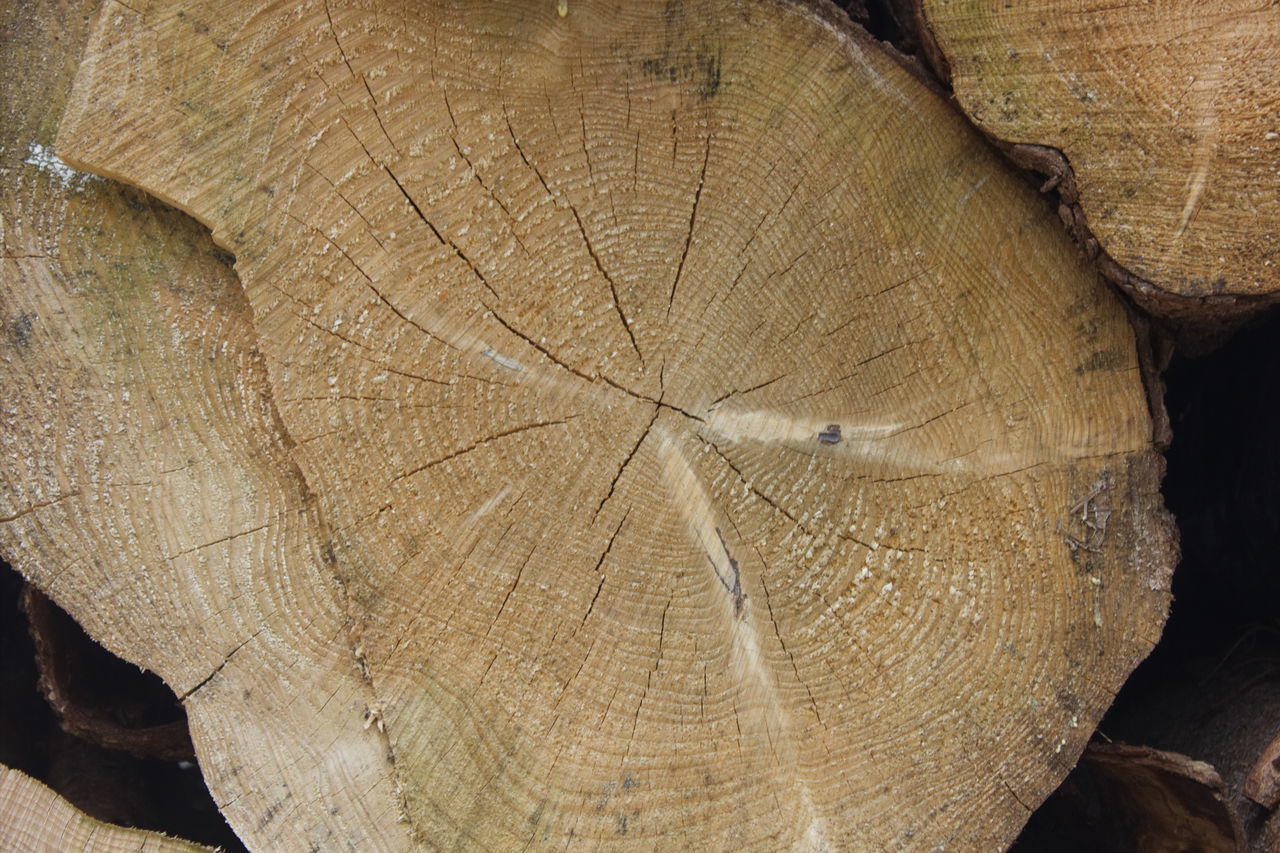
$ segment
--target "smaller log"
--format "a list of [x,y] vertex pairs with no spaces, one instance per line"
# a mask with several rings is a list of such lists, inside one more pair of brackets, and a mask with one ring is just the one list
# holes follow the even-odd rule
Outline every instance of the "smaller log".
[[[262,850],[309,849],[316,831],[281,802],[296,793],[324,815],[325,832],[377,851],[409,846],[403,827],[388,819],[385,834],[376,823],[395,801],[379,731],[364,727],[367,689],[351,656],[341,595],[326,564],[323,535],[279,428],[248,310],[227,253],[186,217],[146,197],[76,171],[61,159],[52,140],[97,0],[52,0],[33,4],[0,4],[0,216],[0,401],[4,434],[0,445],[0,554],[108,650],[157,674],[181,696],[204,778],[229,823]],[[329,733],[314,761],[292,762],[267,785],[227,790],[237,777],[253,777],[255,764],[276,759],[264,738],[280,737],[285,719],[301,718],[298,731]],[[308,607],[309,618],[264,628],[264,617],[293,607]],[[238,756],[232,767],[208,760],[211,753]],[[343,772],[334,772],[330,756],[342,756]],[[304,685],[323,700],[300,699]]]
[[1086,750],[1084,759],[1103,788],[1112,792],[1107,799],[1123,805],[1128,839],[1119,849],[1148,850],[1184,849],[1230,853],[1244,850],[1244,836],[1239,817],[1224,796],[1222,779],[1212,766],[1181,754],[1144,747],[1115,744],[1093,744]]
[[1203,851],[1207,853],[1235,853],[1245,850],[1245,835],[1240,817],[1224,792],[1224,782],[1212,765],[1181,754],[1146,747],[1094,742],[1087,748],[1078,767],[1032,819],[1013,851],[1036,851],[1076,849],[1164,851]]
[[212,849],[158,833],[117,826],[96,820],[84,814],[50,789],[20,771],[0,765],[0,849],[33,853],[55,853],[73,850],[88,853],[130,850],[139,853],[194,853]]
[[957,102],[980,129],[1001,143],[1015,160],[1048,176],[1045,188],[1058,190],[1064,224],[1100,269],[1150,311],[1173,320],[1200,324],[1238,320],[1280,300],[1280,115],[1275,107],[1274,82],[1280,70],[1280,8],[1273,4],[1168,2],[1159,4],[1061,3],[1054,0],[986,8],[970,0],[916,0],[918,33],[927,57],[954,89]]

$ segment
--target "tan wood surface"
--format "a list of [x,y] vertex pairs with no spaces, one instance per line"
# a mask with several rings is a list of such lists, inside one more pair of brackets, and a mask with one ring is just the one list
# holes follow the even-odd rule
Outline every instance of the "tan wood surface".
[[1091,252],[1101,248],[1120,269],[1110,269],[1151,310],[1181,319],[1236,314],[1276,302],[1280,290],[1280,8],[1275,2],[1244,0],[1207,3],[1183,0],[1120,4],[1097,0],[999,3],[976,0],[920,0],[924,22],[950,77],[959,104],[981,129],[1002,141],[1054,148],[1067,162],[1049,152],[1022,151],[1025,159],[1060,175],[1067,166],[1064,218]]
[[[304,849],[319,838],[386,850],[406,846],[383,737],[362,722],[372,696],[353,656],[343,595],[325,559],[325,536],[272,405],[246,302],[225,253],[190,218],[130,189],[72,170],[56,155],[53,138],[97,2],[49,2],[30,9],[4,4],[2,98],[8,109],[0,128],[0,418],[0,553],[112,651],[159,674],[183,698],[204,775],[227,819],[257,850]],[[323,816],[298,817],[313,807]]]
[[[1120,683],[1156,640],[1167,608],[1172,534],[1157,493],[1160,465],[1131,322],[1040,202],[943,103],[828,9],[781,3],[591,4],[340,5],[108,4],[97,20],[55,150],[67,162],[135,185],[194,214],[235,257],[240,284],[211,274],[169,296],[174,278],[153,260],[77,303],[24,267],[6,275],[5,316],[51,318],[35,353],[12,348],[4,391],[34,471],[6,461],[5,550],[37,577],[113,647],[156,668],[198,707],[193,732],[212,791],[249,847],[421,847],[986,848],[1006,843],[1072,764]],[[107,365],[107,381],[77,383],[49,366]],[[128,246],[142,226],[113,213],[110,241]],[[131,637],[121,610],[155,628]]]
[[20,771],[0,765],[0,849],[17,853],[208,853],[209,848],[152,832],[107,824],[87,816],[51,790]]

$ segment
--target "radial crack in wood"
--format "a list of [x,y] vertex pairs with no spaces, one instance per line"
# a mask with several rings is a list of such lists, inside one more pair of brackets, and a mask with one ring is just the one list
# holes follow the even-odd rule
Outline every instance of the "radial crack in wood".
[[[72,169],[57,154],[51,141],[97,4],[91,1],[0,7],[0,81],[8,110],[0,123],[0,407],[4,413],[0,481],[0,553],[110,650],[159,674],[184,700],[196,752],[215,799],[232,825],[257,849],[301,849],[337,837],[383,850],[408,847],[382,735],[364,728],[360,715],[374,700],[351,652],[345,602],[326,559],[327,533],[287,448],[289,442],[272,405],[246,302],[224,252],[190,218],[136,192]],[[88,829],[84,849],[110,849],[135,835]],[[307,817],[304,802],[324,802],[324,815]],[[295,731],[323,733],[299,746]],[[77,846],[70,836],[54,843],[54,850]]]
[[[287,8],[155,2],[142,13],[112,4],[100,14],[57,145],[68,162],[132,183],[193,213],[234,253],[291,451],[333,545],[326,566],[343,584],[355,624],[354,654],[376,697],[362,710],[341,706],[387,738],[402,815],[422,846],[629,843],[758,848],[1003,845],[1069,768],[1120,683],[1157,637],[1167,608],[1172,535],[1157,494],[1160,468],[1132,330],[1123,308],[1080,263],[1047,212],[936,97],[826,7],[767,2],[628,5],[568,4],[453,5],[304,3]],[[285,707],[262,743],[282,763],[348,772],[346,755],[298,746],[325,741]],[[263,770],[237,781],[235,753],[209,757],[216,791],[261,790],[275,783]],[[331,825],[325,797],[298,793],[290,814],[317,841]],[[302,665],[321,667],[331,650],[309,633]],[[386,811],[370,809],[365,830],[388,831]],[[234,826],[253,847],[261,829],[241,816]]]

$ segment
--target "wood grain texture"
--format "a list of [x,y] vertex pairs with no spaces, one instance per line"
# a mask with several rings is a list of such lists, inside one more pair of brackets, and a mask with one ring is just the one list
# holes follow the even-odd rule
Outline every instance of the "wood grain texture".
[[1280,8],[1273,2],[1196,3],[1177,0],[1129,4],[1094,2],[995,3],[984,0],[921,0],[922,19],[963,109],[983,131],[1004,142],[1054,149],[1029,158],[1064,182],[1064,219],[1091,252],[1103,251],[1113,278],[1125,283],[1149,309],[1181,320],[1252,312],[1275,302],[1280,291],[1280,96],[1274,83],[1280,75]]
[[25,853],[203,853],[208,853],[208,848],[152,832],[107,824],[87,816],[51,790],[18,770],[0,766],[0,849]]
[[[66,343],[11,371],[47,385],[7,390],[50,473],[14,472],[9,540],[76,590],[91,554],[60,555],[74,532],[121,549],[155,631],[132,639],[119,624],[90,627],[134,659],[146,658],[208,712],[201,763],[236,832],[253,848],[600,846],[796,849],[1005,845],[1071,765],[1120,683],[1156,640],[1167,608],[1172,532],[1157,493],[1160,469],[1133,333],[1122,306],[1078,259],[1054,218],[945,104],[826,8],[780,3],[592,4],[552,5],[151,4],[140,12],[112,3],[98,17],[55,148],[63,160],[133,184],[192,213],[234,257],[243,295],[205,283],[178,300],[138,270],[128,300],[94,338],[74,316],[52,336],[94,342],[87,358],[142,383],[100,399],[77,384],[74,411],[111,424],[91,465],[36,438],[80,433],[46,429],[49,365],[70,362]],[[20,318],[40,279],[25,269],[7,298]],[[134,490],[82,507],[107,470]],[[110,232],[127,245],[139,223]],[[101,568],[103,591],[125,582]]]
[[[4,414],[4,452],[0,459],[0,543],[5,559],[71,613],[97,640],[121,656],[156,672],[182,697],[205,778],[228,820],[260,848],[304,848],[316,837],[391,849],[408,838],[394,820],[396,796],[388,774],[385,741],[360,718],[372,698],[351,651],[343,593],[325,562],[326,535],[289,451],[271,400],[243,294],[224,253],[191,218],[122,186],[72,170],[56,155],[52,140],[96,3],[47,3],[31,10],[5,6],[4,74],[10,111],[0,126],[0,409]],[[325,802],[327,835],[300,820],[289,803],[296,797]],[[282,717],[322,738],[286,746],[277,722]],[[239,777],[271,781],[245,786]]]

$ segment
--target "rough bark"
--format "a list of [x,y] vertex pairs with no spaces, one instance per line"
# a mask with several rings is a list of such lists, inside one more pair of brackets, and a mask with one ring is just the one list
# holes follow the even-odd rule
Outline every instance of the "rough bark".
[[622,7],[573,2],[485,7],[305,4],[253,10],[224,4],[107,5],[97,21],[56,148],[64,159],[135,185],[194,214],[235,257],[238,285],[199,234],[110,182],[58,183],[48,164],[16,168],[15,223],[38,214],[69,225],[5,230],[6,404],[19,457],[6,459],[0,542],[19,567],[117,651],[157,671],[186,698],[201,764],[232,825],[251,848],[660,844],[744,848],[1004,845],[1070,767],[1118,686],[1156,640],[1167,609],[1172,530],[1157,493],[1160,468],[1134,331],[1122,305],[1078,259],[1049,211],[936,96],[826,8],[773,2]]
[[157,758],[168,761],[188,761],[194,758],[186,717],[169,688],[153,681],[144,683],[154,689],[147,694],[139,693],[136,679],[121,678],[119,670],[133,670],[86,636],[81,628],[36,588],[27,584],[20,597],[34,651],[40,693],[57,718],[63,732],[109,750],[124,751],[141,758]]
[[1117,744],[1093,744],[1086,751],[1080,765],[1091,775],[1097,803],[1103,804],[1111,821],[1109,842],[1115,850],[1194,850],[1206,853],[1245,853],[1245,835],[1239,817],[1223,793],[1223,781],[1212,766],[1177,753]]

